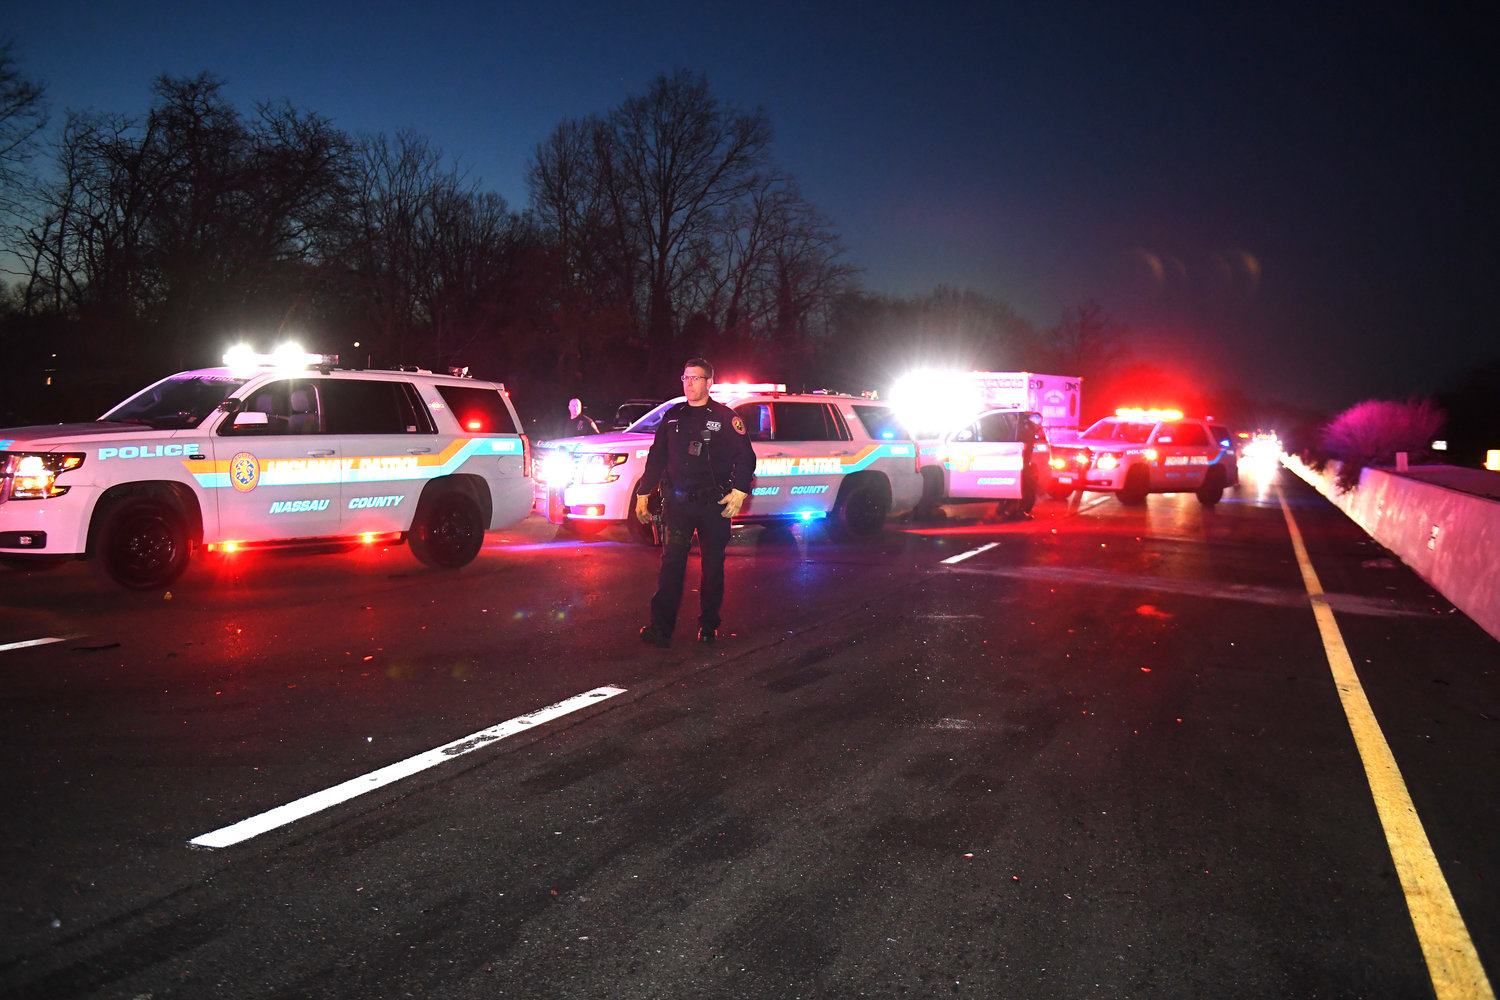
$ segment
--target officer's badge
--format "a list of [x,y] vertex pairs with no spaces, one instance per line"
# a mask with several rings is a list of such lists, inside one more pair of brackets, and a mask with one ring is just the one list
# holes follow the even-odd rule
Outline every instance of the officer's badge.
[[230,461],[230,480],[235,490],[241,492],[249,492],[257,486],[260,469],[259,464],[255,456],[247,452],[239,452]]
[[733,420],[732,427],[736,433],[743,436],[747,433],[747,429],[742,417],[736,415]]

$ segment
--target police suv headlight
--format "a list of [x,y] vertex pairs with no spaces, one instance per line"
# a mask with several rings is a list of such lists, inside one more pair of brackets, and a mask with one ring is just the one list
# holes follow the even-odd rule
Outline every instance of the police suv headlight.
[[628,460],[629,455],[621,453],[600,453],[578,456],[578,481],[582,484],[595,485],[613,482],[619,479],[619,474],[613,470]]
[[1117,454],[1107,452],[1096,455],[1095,462],[1095,468],[1106,471],[1114,470],[1119,467],[1120,460]]
[[565,486],[573,480],[575,465],[573,455],[566,451],[558,450],[545,454],[538,463],[537,469],[539,478],[547,485],[553,487]]
[[9,498],[15,500],[42,499],[64,495],[70,487],[56,483],[56,478],[59,474],[81,467],[86,455],[78,453],[37,453],[11,452],[5,454],[0,470],[6,478],[11,479]]

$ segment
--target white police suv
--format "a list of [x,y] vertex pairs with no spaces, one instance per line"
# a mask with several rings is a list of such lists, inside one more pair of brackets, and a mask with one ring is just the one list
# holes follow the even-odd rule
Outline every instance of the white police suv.
[[1184,418],[1180,411],[1124,409],[1091,425],[1074,441],[1051,444],[1051,489],[1061,497],[1073,490],[1109,491],[1125,504],[1141,504],[1150,493],[1192,492],[1205,507],[1218,503],[1225,489],[1238,483],[1237,452],[1233,441],[1222,430],[1200,419]]
[[110,579],[132,589],[166,586],[184,570],[194,545],[228,549],[337,540],[405,540],[421,563],[436,567],[460,567],[477,556],[485,530],[514,524],[529,514],[532,490],[529,445],[503,385],[417,370],[381,371],[338,368],[335,359],[298,353],[258,356],[230,352],[225,367],[184,372],[165,378],[121,403],[95,422],[0,429],[0,560],[11,565],[86,557]]
[[938,504],[995,501],[997,515],[1016,518],[1030,513],[1040,489],[1050,485],[1049,447],[1040,412],[1012,409],[988,409],[934,438],[919,440],[925,494],[919,513],[930,514]]
[[[735,523],[824,522],[843,535],[862,536],[878,533],[888,516],[909,513],[922,497],[916,445],[884,402],[840,394],[790,394],[782,386],[717,383],[711,389],[712,396],[734,409],[744,421],[757,456],[755,485]],[[658,405],[624,431],[549,441],[538,446],[534,508],[552,521],[584,532],[623,522],[636,540],[651,542],[652,530],[633,517],[633,503],[656,430],[667,409],[684,398],[678,397]]]

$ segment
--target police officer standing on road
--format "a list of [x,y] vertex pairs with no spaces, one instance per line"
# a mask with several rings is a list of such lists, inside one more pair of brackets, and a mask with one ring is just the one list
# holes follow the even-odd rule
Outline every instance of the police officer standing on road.
[[583,413],[583,406],[579,398],[571,398],[568,403],[568,421],[566,425],[566,436],[575,436],[592,435],[600,433],[599,428],[594,420]]
[[[651,622],[640,630],[642,641],[665,648],[674,629],[683,592],[686,565],[695,531],[699,540],[701,573],[698,641],[707,643],[716,641],[723,597],[725,552],[731,531],[731,519],[738,514],[752,487],[756,457],[742,419],[729,407],[709,397],[713,376],[712,364],[699,357],[686,362],[681,380],[686,399],[667,410],[658,426],[648,457],[641,488],[648,493],[661,486],[664,503],[665,541],[656,592],[651,602]],[[647,494],[636,497],[636,515],[643,524],[650,521]]]

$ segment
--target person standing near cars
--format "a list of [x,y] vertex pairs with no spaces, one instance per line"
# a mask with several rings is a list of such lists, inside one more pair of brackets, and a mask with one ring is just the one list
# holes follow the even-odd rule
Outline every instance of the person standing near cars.
[[575,436],[594,435],[600,433],[600,429],[592,418],[583,413],[583,406],[579,398],[571,398],[568,403],[568,420],[565,426],[566,430],[566,436]]
[[699,537],[701,575],[698,641],[708,643],[716,641],[724,590],[724,565],[732,518],[739,513],[753,482],[756,457],[742,419],[730,407],[710,398],[714,367],[704,358],[693,358],[686,362],[681,378],[685,400],[668,409],[657,428],[642,479],[642,494],[636,497],[636,517],[643,523],[649,523],[648,494],[661,487],[665,536],[657,589],[650,606],[651,621],[639,631],[643,642],[666,648],[674,629],[682,597],[686,567],[694,533]]

